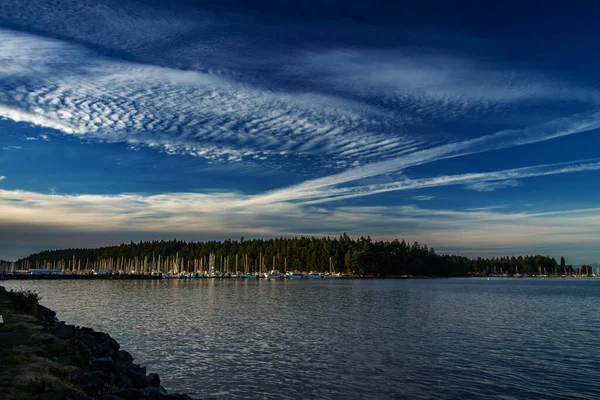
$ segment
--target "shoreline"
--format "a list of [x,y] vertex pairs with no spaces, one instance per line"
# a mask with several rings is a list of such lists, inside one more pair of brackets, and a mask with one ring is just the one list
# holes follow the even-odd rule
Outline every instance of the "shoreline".
[[[155,276],[139,274],[103,275],[66,274],[60,275],[51,274],[47,275],[6,275],[0,275],[0,281],[12,281],[51,280],[182,280],[187,281],[202,280],[237,280],[244,281],[273,280],[265,278],[246,279],[241,277],[232,277],[190,278],[173,276],[166,278],[159,276]],[[367,280],[378,279],[390,280],[433,279],[467,278],[480,279],[521,279],[525,278],[536,279],[599,278],[599,276],[590,275],[586,276],[577,275],[537,276],[503,276],[473,275],[468,274],[464,275],[412,275],[408,276],[404,275],[372,276],[357,276],[359,275],[337,277],[332,280],[350,280],[365,279]],[[313,280],[306,278],[301,279],[291,279],[293,281],[298,281]],[[290,279],[277,279],[280,280],[290,280]],[[330,279],[320,278],[324,280]]]
[[0,285],[0,313],[3,321],[0,325],[0,364],[9,367],[7,373],[3,373],[0,380],[0,389],[7,400],[29,398],[68,400],[88,400],[92,399],[113,400],[193,400],[190,396],[183,394],[169,394],[161,384],[159,375],[154,373],[148,374],[146,368],[134,363],[134,358],[106,333],[95,331],[91,328],[75,326],[58,320],[56,313],[39,303],[37,293],[26,291],[22,292],[8,291]]

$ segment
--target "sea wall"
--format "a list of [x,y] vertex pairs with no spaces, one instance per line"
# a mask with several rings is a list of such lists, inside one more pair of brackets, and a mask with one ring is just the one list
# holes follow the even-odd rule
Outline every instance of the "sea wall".
[[[50,362],[68,366],[68,373],[61,377],[65,384],[56,386],[52,397],[67,400],[85,400],[92,399],[115,400],[187,400],[192,398],[181,394],[170,394],[160,385],[160,377],[156,374],[147,374],[146,368],[135,363],[130,353],[120,348],[119,343],[106,333],[94,331],[90,328],[74,326],[58,320],[55,312],[39,304],[36,296],[19,298],[17,293],[7,291],[0,286],[0,297],[5,317],[5,323],[10,324],[12,319],[16,321],[21,313],[29,316],[32,327],[28,327],[22,320],[12,328],[1,330],[0,345],[5,353],[11,350],[15,350],[15,354],[27,354],[27,346],[35,346],[36,357],[40,354],[52,354]],[[17,342],[10,343],[10,337],[21,337]],[[17,358],[13,371],[17,371],[19,367]],[[22,349],[13,349],[17,345]],[[9,311],[6,307],[13,307]]]

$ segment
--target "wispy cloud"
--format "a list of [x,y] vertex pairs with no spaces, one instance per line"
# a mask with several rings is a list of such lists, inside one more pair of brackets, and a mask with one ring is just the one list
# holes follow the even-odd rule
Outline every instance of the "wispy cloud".
[[306,74],[327,84],[334,85],[337,90],[383,99],[385,106],[409,108],[412,114],[424,117],[455,118],[466,113],[488,112],[517,103],[568,100],[599,105],[600,101],[600,92],[530,71],[502,69],[471,60],[441,53],[424,54],[408,48],[388,50],[347,48],[300,55],[298,62],[304,69],[293,66],[293,72]]
[[20,150],[24,148],[21,146],[6,146],[1,148],[3,149],[1,150]]
[[431,200],[435,198],[435,196],[426,196],[422,195],[420,196],[413,196],[412,199],[418,201],[427,201]]
[[505,180],[503,181],[486,181],[478,182],[466,185],[469,189],[480,192],[490,192],[494,191],[498,189],[508,188],[512,188],[517,187],[522,185],[521,181],[515,180]]

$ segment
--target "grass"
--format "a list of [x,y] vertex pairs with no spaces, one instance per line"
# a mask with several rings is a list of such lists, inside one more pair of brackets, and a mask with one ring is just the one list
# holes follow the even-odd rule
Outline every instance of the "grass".
[[60,393],[66,390],[71,391],[75,390],[66,380],[67,376],[77,367],[77,353],[67,345],[55,341],[47,343],[43,340],[48,336],[43,328],[35,324],[36,318],[21,311],[28,305],[37,304],[40,296],[33,291],[0,291],[0,313],[3,317],[5,323],[0,325],[0,333],[17,332],[26,334],[29,338],[26,343],[14,345],[8,345],[0,343],[0,365],[3,371],[0,375],[0,398],[7,400],[35,399],[44,400],[51,400],[60,399]]

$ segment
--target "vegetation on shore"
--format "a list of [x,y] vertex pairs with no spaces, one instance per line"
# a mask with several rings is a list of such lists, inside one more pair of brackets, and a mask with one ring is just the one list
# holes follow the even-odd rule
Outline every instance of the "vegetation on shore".
[[0,391],[3,399],[60,399],[60,393],[73,392],[77,390],[66,380],[69,374],[77,368],[77,362],[71,357],[66,345],[55,342],[46,342],[47,333],[42,326],[36,324],[36,316],[25,312],[38,304],[38,297],[35,292],[25,291],[20,292],[0,290],[0,310],[4,323],[0,325],[0,362],[3,372],[0,376]]
[[[529,274],[536,274],[544,272],[548,274],[570,272],[570,267],[565,265],[563,257],[560,264],[552,257],[543,255],[493,258],[486,259],[480,258],[474,260],[461,256],[442,254],[437,254],[434,249],[416,242],[412,243],[397,240],[389,241],[374,241],[369,237],[362,237],[355,240],[344,234],[337,238],[319,238],[311,237],[264,239],[188,242],[180,240],[158,241],[149,241],[88,249],[71,249],[43,251],[29,256],[19,262],[57,262],[74,259],[90,261],[97,261],[107,259],[153,259],[171,257],[188,260],[200,259],[213,253],[218,261],[222,257],[247,257],[249,265],[254,266],[262,258],[268,262],[270,268],[283,270],[285,265],[288,270],[304,270],[329,271],[331,261],[335,271],[354,275],[389,276],[402,275],[425,276],[457,276],[473,274],[482,275],[504,272],[514,274],[518,268],[518,273]],[[274,257],[276,265],[271,265]]]

